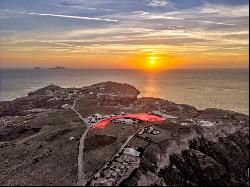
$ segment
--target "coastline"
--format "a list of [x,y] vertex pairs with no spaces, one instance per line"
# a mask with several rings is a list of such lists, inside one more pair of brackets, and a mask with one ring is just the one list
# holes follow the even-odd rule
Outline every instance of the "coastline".
[[[248,97],[244,97],[250,92],[247,90],[238,90],[232,86],[231,88],[227,86],[224,88],[209,87],[205,88],[192,86],[188,87],[179,88],[180,86],[176,85],[176,88],[170,88],[173,92],[172,95],[170,91],[164,92],[164,88],[161,88],[162,84],[160,82],[157,86],[155,82],[141,82],[143,83],[138,82],[128,83],[140,89],[140,95],[137,97],[155,97],[164,99],[172,101],[179,104],[187,104],[193,106],[200,110],[203,110],[207,108],[216,108],[224,110],[237,111],[235,112],[243,113],[249,115],[249,106],[243,103],[248,103]],[[2,92],[0,96],[0,102],[7,101],[11,101],[28,95],[28,93],[47,86],[49,83],[47,80],[37,84],[35,81],[33,85],[26,84],[22,85],[22,84],[13,90],[11,90],[11,86],[6,87],[3,85],[7,84],[5,80],[2,80],[2,84],[1,86]],[[88,86],[91,84],[98,83],[98,79],[91,82],[94,83],[85,83],[81,84],[77,82],[74,83],[74,78],[71,83],[63,82],[59,82],[52,78],[52,82],[57,82],[54,84],[61,86],[62,88],[73,87],[80,89],[83,85]],[[237,101],[239,106],[241,106],[239,109],[237,106]],[[167,85],[165,89],[170,89]],[[226,97],[220,97],[220,95],[224,95]],[[226,98],[230,98],[227,103]],[[66,69],[67,72],[72,70]],[[121,81],[124,83],[127,81]],[[195,81],[193,84],[197,84]],[[148,85],[148,88],[144,87]],[[197,99],[192,99],[192,97],[195,98]],[[12,83],[7,83],[10,85]],[[62,72],[66,70],[62,70]],[[157,90],[155,91],[151,89]],[[187,94],[184,93],[187,92]]]

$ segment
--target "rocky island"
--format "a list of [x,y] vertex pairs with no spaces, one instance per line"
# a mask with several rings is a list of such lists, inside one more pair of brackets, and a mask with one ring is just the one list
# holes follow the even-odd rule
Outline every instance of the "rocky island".
[[48,68],[50,69],[59,70],[63,70],[67,68],[60,66],[55,66],[57,67]]
[[39,67],[35,67],[32,69],[37,70],[42,70],[44,68]]
[[192,106],[184,104],[178,104],[158,98],[137,98],[140,92],[134,87],[130,85],[112,82],[104,82],[80,88],[62,88],[53,84],[30,93],[27,96],[10,101],[0,101],[0,185],[74,185],[107,186],[168,185],[188,186],[199,185],[212,186],[219,185],[227,186],[238,185],[248,185],[249,155],[249,116],[235,112],[211,108],[203,110],[199,110]]

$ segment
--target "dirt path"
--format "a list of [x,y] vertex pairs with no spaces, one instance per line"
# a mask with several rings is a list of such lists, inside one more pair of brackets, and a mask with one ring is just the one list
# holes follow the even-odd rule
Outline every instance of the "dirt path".
[[79,143],[79,147],[78,162],[78,178],[77,185],[81,186],[85,186],[86,184],[86,180],[85,173],[83,171],[83,158],[84,142],[86,137],[91,127],[90,125],[85,124],[84,119],[82,116],[75,108],[76,101],[74,101],[73,106],[71,108],[79,117],[84,123],[87,128],[83,134],[82,135]]
[[83,170],[83,155],[84,145],[85,137],[86,137],[89,130],[90,130],[91,126],[88,126],[88,127],[85,131],[80,140],[79,147],[78,162],[78,180],[77,184],[81,186],[85,186],[87,182],[86,179],[85,174]]
[[74,101],[73,106],[71,108],[79,117],[84,123],[87,128],[88,126],[89,125],[85,124],[84,119],[82,116],[75,108],[76,101]]

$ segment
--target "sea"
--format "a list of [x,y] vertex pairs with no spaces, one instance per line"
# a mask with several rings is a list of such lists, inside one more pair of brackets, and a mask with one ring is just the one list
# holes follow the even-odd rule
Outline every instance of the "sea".
[[105,81],[112,81],[131,84],[137,88],[140,92],[139,97],[153,97],[160,98],[180,104],[188,104],[194,106],[198,109],[215,108],[230,110],[242,113],[249,114],[249,69],[224,69],[190,70],[169,70],[158,72],[151,72],[139,70],[107,70],[85,69],[0,69],[0,100],[3,101],[12,100],[19,97],[25,96],[30,92],[53,83],[62,87],[82,87]]

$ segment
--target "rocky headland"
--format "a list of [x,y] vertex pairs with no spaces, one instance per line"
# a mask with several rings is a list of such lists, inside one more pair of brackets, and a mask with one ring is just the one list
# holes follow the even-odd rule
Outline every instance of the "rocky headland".
[[[221,185],[226,186],[239,185],[248,186],[249,156],[249,116],[235,112],[211,108],[203,110],[199,110],[192,106],[184,104],[178,104],[158,98],[137,98],[140,92],[134,87],[130,85],[112,82],[104,82],[80,88],[62,88],[53,84],[30,93],[27,96],[10,101],[0,101],[0,185],[96,185],[104,186],[163,185],[194,186],[198,185],[211,186]],[[148,113],[163,117],[166,120],[155,122],[124,118],[112,120],[105,128],[93,128],[96,123],[112,116],[137,113]]]

